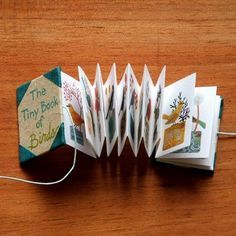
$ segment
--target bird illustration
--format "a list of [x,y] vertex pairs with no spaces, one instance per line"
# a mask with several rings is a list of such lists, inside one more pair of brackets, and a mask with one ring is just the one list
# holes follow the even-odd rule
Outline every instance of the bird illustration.
[[79,127],[84,123],[84,121],[80,115],[74,110],[73,106],[69,103],[67,106],[69,109],[69,111],[73,120],[74,124]]
[[175,110],[174,109],[170,115],[163,114],[162,118],[165,120],[167,120],[165,124],[167,125],[170,124],[174,123],[178,118],[181,112],[184,105],[184,104],[181,100]]

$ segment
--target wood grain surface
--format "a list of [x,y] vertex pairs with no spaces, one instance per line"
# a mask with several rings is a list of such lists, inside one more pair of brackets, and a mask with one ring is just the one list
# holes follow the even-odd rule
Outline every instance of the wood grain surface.
[[[77,76],[77,64],[81,65],[92,81],[94,77],[96,63],[100,62],[104,80],[108,75],[112,63],[116,61],[118,77],[121,77],[127,63],[131,63],[138,78],[141,79],[144,64],[148,65],[153,78],[157,78],[163,65],[167,64],[167,85],[193,72],[197,72],[197,86],[218,85],[218,93],[225,98],[225,106],[221,127],[221,131],[236,131],[236,0],[212,1],[167,1],[94,1],[0,1],[0,116],[0,175],[9,175],[44,181],[56,179],[64,174],[70,166],[73,158],[73,149],[64,148],[38,159],[23,168],[18,164],[18,139],[15,90],[17,86],[46,72],[59,64],[65,72],[75,77]],[[218,150],[216,170],[214,176],[203,172],[161,165],[154,165],[147,157],[142,146],[139,156],[135,159],[128,144],[120,159],[116,156],[116,148],[109,159],[104,152],[100,160],[95,160],[79,153],[79,161],[73,174],[59,186],[42,187],[0,180],[0,234],[5,235],[161,235],[236,235],[236,138],[220,138],[218,145]]]

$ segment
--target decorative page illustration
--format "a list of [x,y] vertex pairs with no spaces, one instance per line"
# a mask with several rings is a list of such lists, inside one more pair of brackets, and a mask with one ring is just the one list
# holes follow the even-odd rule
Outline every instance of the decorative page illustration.
[[158,149],[160,142],[161,138],[160,129],[161,131],[160,125],[161,127],[161,114],[163,101],[163,97],[165,81],[165,77],[166,67],[164,66],[160,74],[156,84],[154,88],[152,89],[151,94],[151,107],[150,126],[148,150],[148,154],[150,157],[153,152],[154,148]]
[[153,105],[152,104],[152,92],[154,88],[154,87],[150,74],[146,65],[145,64],[144,71],[144,79],[145,83],[144,88],[144,96],[143,123],[143,134],[144,146],[149,157],[150,155],[150,142],[151,124],[151,117]]
[[117,129],[118,137],[118,155],[119,157],[124,147],[127,136],[127,119],[128,111],[127,113],[128,99],[128,66],[127,66],[124,74],[120,82],[117,87],[117,98],[118,96],[117,103],[117,113],[118,117],[117,119],[118,125]]
[[106,137],[106,141],[107,155],[109,156],[115,144],[117,138],[116,121],[117,114],[116,113],[116,105],[117,99],[116,101],[117,93],[117,88],[116,69],[115,64],[113,64],[113,65],[107,80],[104,85],[103,88],[104,108]]
[[143,107],[144,101],[144,96],[145,86],[146,82],[144,78],[144,72],[143,75],[142,82],[139,94],[138,105],[138,111],[137,126],[138,124],[137,131],[137,153],[139,150],[143,135],[143,121],[144,105]]
[[211,142],[212,136],[212,128],[213,124],[215,103],[216,93],[216,87],[198,87],[195,89],[194,106],[194,111],[192,121],[193,121],[192,128],[191,138],[191,142],[189,146],[179,150],[175,154],[169,154],[173,157],[179,158],[177,157],[186,158],[190,157],[192,158],[196,157],[197,158],[202,157],[200,158],[205,158],[209,157],[210,153]]
[[95,158],[95,155],[91,148],[90,144],[88,142],[86,137],[84,117],[82,99],[82,95],[80,86],[80,82],[71,77],[63,72],[61,72],[62,88],[62,105],[67,108],[70,113],[73,120],[74,125],[71,124],[71,120],[67,112],[63,109],[65,129],[65,135],[66,143],[71,146]]
[[[171,157],[171,159],[167,159],[174,163],[178,163],[178,165],[183,166],[187,166],[194,167],[202,169],[214,170],[215,157],[216,151],[216,146],[217,142],[216,141],[217,133],[219,130],[219,113],[221,113],[222,98],[220,96],[216,95],[214,99],[214,103],[210,106],[208,107],[213,107],[211,110],[207,111],[207,114],[213,117],[213,120],[209,120],[209,124],[207,120],[206,122],[206,126],[207,128],[208,124],[212,125],[211,136],[212,137],[208,139],[210,144],[208,148],[210,150],[208,158],[203,158],[201,157],[197,158],[191,155],[183,153],[177,155],[189,155],[185,157],[187,158],[180,158],[174,156],[177,154],[169,154],[167,155]],[[200,90],[204,89],[205,91],[205,87],[200,87],[202,88],[197,88],[198,92],[195,93],[201,93],[203,92],[208,98],[207,93],[205,94],[206,93]],[[200,113],[200,119],[202,119],[201,114],[201,110]],[[209,88],[212,88],[210,87],[206,87],[206,91]],[[202,134],[204,135],[204,131]],[[211,89],[208,91],[210,92]],[[196,128],[199,129],[199,127]],[[194,123],[193,126],[194,128]]]
[[129,69],[128,80],[129,85],[128,88],[129,89],[128,94],[128,136],[130,143],[132,149],[136,157],[138,152],[137,148],[138,128],[138,119],[139,111],[138,106],[140,91],[140,87],[135,76],[133,71],[130,65],[128,63],[128,71]]
[[191,74],[193,75],[188,76],[183,79],[176,82],[170,85],[164,89],[164,96],[162,112],[161,133],[160,147],[157,151],[156,156],[162,156],[180,149],[190,145],[191,137],[192,121],[192,117],[194,105],[195,83],[196,78],[196,74]]
[[102,88],[103,90],[103,85],[100,67],[101,66],[97,65],[96,72],[95,81],[93,87],[95,100],[95,104],[94,105],[95,109],[94,116],[96,133],[97,151],[98,156],[100,156],[105,138],[105,128],[104,117],[103,98],[103,93]]
[[82,96],[82,100],[84,116],[86,135],[87,139],[95,152],[97,155],[97,149],[96,132],[94,114],[95,113],[94,104],[95,96],[94,98],[93,88],[90,83],[82,68],[78,67],[79,77],[81,89]]

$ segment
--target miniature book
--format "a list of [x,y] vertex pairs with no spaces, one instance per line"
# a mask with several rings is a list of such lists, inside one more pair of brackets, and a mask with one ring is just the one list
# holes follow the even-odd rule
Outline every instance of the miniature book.
[[82,68],[78,66],[78,79],[73,78],[64,72],[58,67],[33,80],[22,85],[17,90],[18,119],[19,127],[19,156],[21,164],[44,153],[64,145],[68,145],[94,158],[100,157],[104,145],[109,156],[117,142],[117,155],[121,155],[127,138],[135,156],[137,157],[142,140],[149,157],[155,157],[156,161],[182,166],[210,170],[214,171],[217,136],[222,110],[223,99],[217,95],[217,87],[196,87],[196,74],[194,73],[168,86],[165,86],[166,67],[164,66],[155,85],[145,64],[141,85],[139,83],[129,63],[119,83],[117,81],[116,66],[114,63],[107,80],[103,82],[100,66],[97,64],[94,82],[92,85]]

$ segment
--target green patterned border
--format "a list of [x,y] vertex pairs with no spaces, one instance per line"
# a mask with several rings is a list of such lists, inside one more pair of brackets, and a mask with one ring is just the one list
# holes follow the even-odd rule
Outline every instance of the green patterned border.
[[[64,130],[64,123],[62,122],[56,136],[52,145],[51,146],[49,151],[52,151],[56,149],[61,146],[64,146],[66,144]],[[21,164],[22,164],[33,158],[38,157],[24,147],[20,145],[19,146],[19,160]],[[45,152],[43,153],[41,153],[41,155],[45,153],[47,153]]]
[[31,81],[25,83],[24,84],[17,88],[16,92],[17,102],[17,107],[18,107],[22,100],[31,82]]
[[55,68],[48,72],[43,75],[45,77],[49,80],[51,81],[59,87],[61,87],[61,66],[60,68],[59,66]]
[[[42,75],[46,78],[52,82],[60,88],[61,88],[61,67],[58,66],[50,71]],[[50,148],[50,151],[55,149],[66,144],[65,138],[64,123],[62,122],[59,128],[56,136]],[[36,157],[36,155],[35,155],[26,148],[21,145],[19,145],[19,160],[21,164],[25,163],[27,161]],[[16,91],[17,103],[17,108],[23,99],[31,83],[31,81],[29,81],[18,87]],[[18,126],[20,125],[18,122]],[[40,153],[43,154],[45,153]]]

